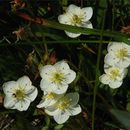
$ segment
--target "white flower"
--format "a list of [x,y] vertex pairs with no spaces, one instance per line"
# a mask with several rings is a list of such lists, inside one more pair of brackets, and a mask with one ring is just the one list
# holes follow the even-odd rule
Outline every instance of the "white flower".
[[68,93],[57,102],[53,105],[46,108],[45,111],[47,114],[53,116],[55,121],[59,124],[61,124],[65,122],[69,119],[70,116],[73,116],[79,114],[81,112],[81,108],[79,104],[78,106],[79,94],[77,93]]
[[38,108],[42,108],[45,107],[45,108],[52,105],[58,101],[63,95],[64,97],[64,94],[57,94],[52,92],[48,92],[44,91],[44,94],[41,101],[40,102],[37,106]]
[[122,42],[111,42],[108,46],[108,53],[105,57],[105,58],[104,62],[109,65],[113,66],[117,66],[123,68],[125,68],[129,66],[130,64],[130,46]]
[[[91,22],[89,20],[91,19],[93,12],[92,8],[90,7],[81,8],[75,5],[71,4],[67,9],[65,14],[59,15],[58,19],[61,24],[65,24],[75,26],[89,28],[93,28]],[[73,33],[66,31],[65,32],[69,37],[74,38],[75,38],[81,35],[80,33]]]
[[103,84],[107,84],[112,88],[117,88],[121,86],[123,81],[123,79],[126,75],[127,71],[127,69],[125,69],[113,66],[109,66],[105,64],[105,69],[104,67],[105,74],[101,75],[99,78],[99,79]]
[[10,109],[16,109],[20,111],[24,111],[27,110],[30,104],[36,97],[38,92],[36,87],[32,86],[32,84],[30,80],[27,76],[24,76],[20,78],[16,81],[9,81],[3,84],[3,90],[5,94],[4,103],[4,107]]
[[43,91],[52,92],[56,93],[57,94],[62,94],[66,92],[68,87],[68,83],[69,84],[75,79],[76,75],[76,73],[72,70],[70,68],[68,64],[64,61],[60,61],[53,65],[47,65],[42,67],[40,71],[40,74],[42,78],[40,85],[40,86]]

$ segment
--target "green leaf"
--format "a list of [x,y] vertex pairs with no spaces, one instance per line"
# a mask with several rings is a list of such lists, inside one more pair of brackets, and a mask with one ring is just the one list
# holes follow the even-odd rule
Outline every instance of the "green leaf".
[[60,125],[55,126],[54,130],[59,130],[65,125],[62,124]]
[[119,122],[128,130],[130,130],[130,112],[128,112],[120,110],[115,109],[111,109],[110,111],[112,115],[114,115]]

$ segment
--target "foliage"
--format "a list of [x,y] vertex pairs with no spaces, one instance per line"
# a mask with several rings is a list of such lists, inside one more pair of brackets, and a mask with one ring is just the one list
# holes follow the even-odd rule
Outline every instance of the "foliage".
[[[128,40],[130,33],[129,25],[130,23],[130,4],[129,0],[56,0],[22,0],[19,6],[14,6],[11,0],[0,0],[0,110],[1,108],[0,116],[0,130],[42,130],[94,130],[111,130],[130,129],[129,123],[130,119],[130,91],[129,84],[130,72],[128,67],[128,73],[121,87],[117,89],[112,89],[107,85],[102,85],[99,81],[99,76],[103,73],[104,57],[106,53],[107,44],[111,41],[125,42],[130,45],[130,41]],[[82,113],[71,118],[65,123],[59,126],[53,119],[53,118],[45,114],[44,109],[39,109],[35,107],[40,101],[42,96],[42,92],[39,86],[41,78],[39,74],[39,68],[41,65],[52,64],[56,61],[64,60],[63,59],[67,61],[70,66],[77,74],[76,78],[69,88],[68,92],[72,92],[75,91],[79,93],[80,97],[79,103],[82,108]],[[16,80],[23,75],[28,75],[32,82],[37,88],[39,92],[38,96],[34,102],[31,105],[27,111],[21,112],[14,110],[5,109],[3,106],[3,102],[4,94],[2,88],[4,82],[12,80]],[[63,13],[70,4],[74,4],[83,7],[93,7],[93,15],[91,21],[93,25],[94,29],[90,29],[59,24],[57,19],[59,15]],[[65,35],[64,30],[83,33],[82,35],[75,39],[70,38]],[[21,27],[25,30],[21,33],[20,37],[12,32],[19,30]],[[112,118],[114,114],[115,118]]]

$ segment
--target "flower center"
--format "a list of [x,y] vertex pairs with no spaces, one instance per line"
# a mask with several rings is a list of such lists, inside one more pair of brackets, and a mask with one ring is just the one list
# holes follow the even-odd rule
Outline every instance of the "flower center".
[[110,79],[115,80],[116,80],[119,75],[120,77],[120,73],[119,69],[114,69],[110,71],[109,75]]
[[118,50],[116,55],[119,59],[123,60],[124,58],[128,56],[128,50],[125,48],[120,49]]
[[63,80],[64,78],[64,74],[60,72],[55,72],[52,77],[51,80],[52,82],[60,84]]
[[81,22],[81,18],[76,15],[73,15],[72,19],[71,23],[72,21],[72,24],[76,25],[77,24],[81,24],[82,20]]
[[24,89],[20,89],[16,90],[14,94],[13,94],[17,100],[23,100],[25,97],[26,96],[25,91]]
[[52,92],[51,92],[46,95],[45,96],[46,99],[52,99],[56,97],[56,94]]
[[64,111],[65,110],[69,108],[71,103],[71,99],[63,99],[65,100],[61,100],[58,105],[57,108]]

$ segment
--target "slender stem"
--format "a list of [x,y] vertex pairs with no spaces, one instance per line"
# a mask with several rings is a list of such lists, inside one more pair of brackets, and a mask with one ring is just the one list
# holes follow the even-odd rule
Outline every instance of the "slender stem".
[[[60,44],[64,43],[65,44],[77,44],[88,43],[97,44],[95,43],[100,43],[100,40],[80,40],[82,41],[76,40],[67,40],[65,41],[46,41],[46,44],[57,44],[57,43]],[[10,44],[6,42],[0,43],[0,46],[7,46],[20,45],[26,45],[39,44],[45,44],[44,42],[40,41],[32,42],[30,41],[26,42],[27,41],[23,42],[13,43]],[[105,44],[108,44],[110,42],[108,41],[101,41]]]
[[104,26],[105,20],[105,16],[106,10],[104,10],[104,12],[102,20],[102,25],[100,37],[100,41],[98,49],[98,53],[97,60],[96,69],[95,84],[93,94],[93,99],[92,114],[92,130],[94,130],[95,124],[95,117],[96,103],[96,99],[97,91],[99,83],[99,70],[101,55],[102,46],[103,42],[102,44],[103,36]]

